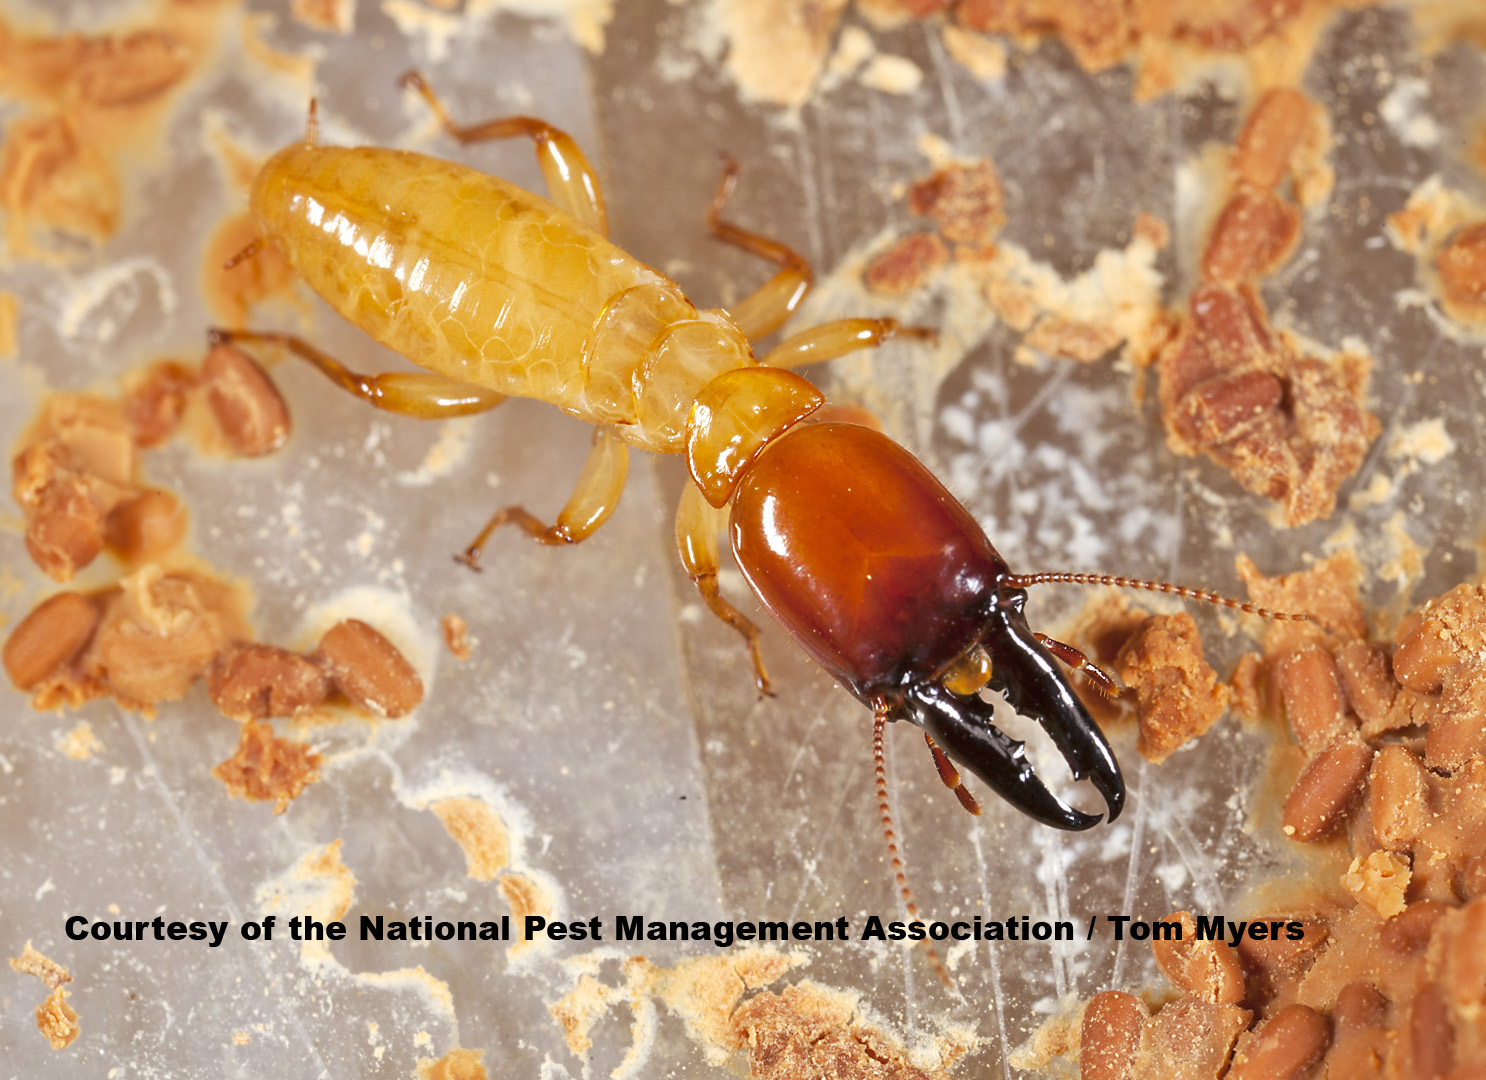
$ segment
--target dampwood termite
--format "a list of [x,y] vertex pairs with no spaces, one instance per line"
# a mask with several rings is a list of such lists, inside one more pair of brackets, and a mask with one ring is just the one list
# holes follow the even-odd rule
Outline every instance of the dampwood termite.
[[1124,804],[1124,783],[1115,757],[1058,663],[1079,668],[1106,691],[1115,684],[1076,650],[1032,631],[1023,612],[1027,585],[1054,580],[1153,588],[1262,614],[1275,614],[1200,590],[1089,574],[1014,575],[971,515],[912,454],[870,427],[807,420],[824,402],[818,390],[791,369],[878,345],[894,336],[932,336],[889,319],[842,319],[793,334],[757,357],[750,344],[783,326],[813,282],[808,262],[787,246],[722,220],[738,169],[729,159],[707,219],[713,235],[778,265],[770,280],[728,310],[698,310],[671,281],[611,244],[598,176],[569,135],[537,119],[512,117],[466,127],[455,125],[421,77],[405,76],[460,143],[515,137],[532,139],[552,202],[465,166],[402,150],[319,146],[312,113],[305,139],[276,153],[257,175],[250,201],[261,243],[272,244],[334,309],[425,372],[359,375],[297,337],[280,333],[213,331],[216,340],[275,343],[306,359],[341,386],[377,407],[413,417],[448,418],[490,410],[512,395],[540,399],[595,425],[594,443],[572,496],[550,526],[518,505],[499,509],[461,558],[475,566],[492,532],[510,523],[545,544],[579,543],[614,513],[626,479],[629,447],[684,455],[690,478],[676,514],[676,536],[682,562],[709,609],[744,637],[761,694],[770,691],[756,627],[720,593],[717,536],[726,528],[737,564],[760,601],[803,648],[873,713],[878,789],[891,846],[882,750],[885,722],[905,718],[923,729],[941,777],[972,813],[979,810],[950,761],[958,762],[1031,818],[1065,829],[1087,829],[1102,819],[1063,802],[1033,771],[1022,743],[1001,732],[982,690],[994,689],[1048,732],[1076,779],[1090,779],[1114,819]]

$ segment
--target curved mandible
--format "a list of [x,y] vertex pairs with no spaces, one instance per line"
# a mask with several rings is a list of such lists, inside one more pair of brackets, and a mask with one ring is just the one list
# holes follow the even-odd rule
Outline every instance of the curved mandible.
[[[1105,799],[1109,820],[1114,820],[1124,807],[1125,788],[1119,765],[1101,730],[1096,725],[1051,656],[1027,626],[1017,595],[1003,597],[988,620],[982,641],[991,658],[992,670],[988,685],[1003,692],[1013,708],[1039,723],[1053,740],[1075,779],[1088,779]],[[994,706],[975,695],[959,695],[937,682],[923,682],[910,688],[903,699],[910,719],[924,729],[957,762],[988,784],[1003,798],[1034,819],[1061,829],[1078,830],[1088,829],[1103,819],[1068,805],[1047,787],[1026,757],[1024,743],[1007,735],[994,723]]]

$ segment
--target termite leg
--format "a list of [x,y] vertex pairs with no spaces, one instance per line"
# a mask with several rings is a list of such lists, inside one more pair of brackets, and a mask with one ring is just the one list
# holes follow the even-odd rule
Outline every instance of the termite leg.
[[394,372],[375,375],[364,375],[349,370],[341,363],[297,336],[284,333],[214,328],[208,332],[211,346],[238,343],[264,344],[280,347],[308,361],[338,385],[373,406],[394,413],[422,419],[446,419],[485,412],[506,401],[506,395],[430,372]]
[[576,544],[588,538],[611,517],[618,505],[627,478],[628,448],[612,426],[595,427],[593,444],[572,495],[552,526],[548,526],[520,506],[510,506],[497,510],[474,541],[456,558],[473,569],[480,569],[479,562],[485,545],[493,533],[506,524],[514,524],[538,542],[550,545]]
[[569,214],[607,237],[609,229],[605,200],[596,172],[570,135],[538,119],[525,116],[505,117],[470,125],[459,125],[454,122],[439,98],[419,72],[410,70],[400,81],[402,87],[416,91],[422,96],[450,136],[465,145],[476,142],[519,137],[532,139],[551,200]]
[[931,328],[916,326],[903,326],[894,318],[846,318],[817,325],[787,338],[763,355],[759,363],[771,367],[792,368],[828,361],[858,350],[877,347],[893,337],[907,337],[934,342],[938,334]]
[[1067,644],[1040,633],[1034,633],[1035,638],[1060,661],[1071,668],[1080,672],[1087,678],[1096,691],[1106,698],[1112,700],[1119,697],[1121,689],[1117,682],[1079,650]]
[[[893,874],[903,905],[904,911],[909,920],[920,920],[920,912],[908,879],[906,866],[899,846],[888,789],[884,747],[885,728],[889,711],[886,705],[880,704],[874,708],[873,746],[874,758],[874,772],[880,820]],[[925,947],[930,962],[938,976],[949,989],[955,989],[953,981],[935,949],[926,942]]]
[[[797,309],[813,285],[813,273],[805,258],[783,243],[733,225],[722,218],[723,211],[734,190],[740,170],[737,161],[725,153],[723,174],[706,218],[714,237],[779,265],[781,269],[762,286],[730,308],[729,313],[748,339],[756,340],[780,328]],[[895,336],[908,336],[935,341],[937,332],[927,327],[902,327],[896,319],[852,318],[829,322],[788,338],[766,354],[761,362],[774,367],[796,367],[827,361],[856,350],[874,347]]]
[[926,731],[924,737],[933,759],[941,780],[956,796],[963,808],[973,815],[978,816],[983,812],[976,798],[964,786],[959,774],[948,757]]
[[813,273],[807,261],[787,245],[733,225],[722,219],[722,212],[735,187],[739,171],[737,161],[727,154],[723,156],[724,172],[707,215],[708,225],[715,237],[779,265],[781,269],[758,289],[727,310],[749,340],[761,338],[779,328],[799,306],[813,285]]
[[727,510],[711,507],[698,488],[688,483],[681,497],[676,516],[676,538],[682,564],[712,613],[739,633],[745,641],[754,671],[756,685],[760,696],[771,694],[771,684],[764,665],[758,627],[721,595],[718,582],[719,560],[717,537],[725,526]]

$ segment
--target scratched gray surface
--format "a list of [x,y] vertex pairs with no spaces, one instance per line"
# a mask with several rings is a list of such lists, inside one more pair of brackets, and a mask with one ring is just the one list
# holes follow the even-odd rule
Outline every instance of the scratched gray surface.
[[[343,943],[330,969],[309,971],[291,945],[68,942],[65,915],[247,919],[260,916],[259,888],[334,839],[358,882],[350,914],[497,916],[509,909],[493,885],[465,878],[462,859],[417,796],[452,786],[495,798],[525,831],[524,867],[556,886],[566,918],[642,913],[654,918],[827,919],[896,914],[873,803],[868,716],[770,629],[764,643],[780,696],[757,703],[736,641],[699,612],[670,547],[670,512],[682,478],[676,461],[640,462],[617,517],[581,551],[547,551],[503,537],[479,578],[448,561],[494,504],[516,501],[553,513],[583,460],[585,430],[538,405],[514,404],[471,426],[469,460],[429,485],[417,481],[437,428],[369,413],[307,372],[277,371],[298,421],[291,446],[261,463],[205,461],[181,449],[151,455],[148,477],[186,493],[197,552],[255,584],[260,635],[290,641],[313,607],[358,586],[399,598],[427,643],[443,613],[461,612],[480,644],[465,665],[434,649],[430,697],[413,721],[371,729],[352,723],[315,732],[333,764],[283,818],[225,798],[205,768],[231,751],[236,732],[196,694],[149,722],[99,702],[82,711],[105,748],[87,763],[67,760],[52,745],[79,717],[34,714],[10,691],[0,726],[0,951],[15,956],[27,939],[71,968],[84,1034],[67,1052],[51,1052],[31,1025],[39,983],[0,974],[0,1076],[409,1076],[416,1060],[458,1045],[484,1048],[494,1076],[609,1076],[631,1044],[631,1014],[620,1006],[599,1023],[586,1058],[569,1053],[545,1006],[572,985],[565,945],[518,967],[499,948]],[[1348,14],[1329,32],[1306,86],[1329,106],[1338,135],[1336,195],[1307,220],[1301,250],[1265,292],[1278,317],[1329,346],[1355,336],[1379,357],[1373,395],[1387,430],[1354,487],[1379,474],[1397,478],[1391,501],[1283,534],[1214,467],[1171,457],[1151,407],[1131,404],[1128,376],[1104,366],[1014,365],[1015,334],[994,325],[938,381],[912,377],[913,351],[890,349],[872,361],[900,404],[899,434],[955,485],[1016,568],[1083,566],[1238,589],[1231,562],[1240,549],[1275,571],[1295,568],[1350,519],[1374,568],[1388,555],[1372,542],[1396,511],[1427,554],[1421,582],[1373,587],[1378,605],[1425,597],[1473,572],[1481,522],[1465,472],[1481,459],[1481,341],[1444,335],[1428,311],[1399,308],[1394,294],[1415,284],[1413,261],[1380,242],[1382,218],[1431,172],[1479,194],[1479,178],[1458,160],[1482,81],[1479,57],[1456,50],[1427,65],[1412,57],[1401,17]],[[1008,187],[1006,239],[1035,250],[1066,277],[1126,237],[1136,208],[1177,222],[1176,171],[1207,140],[1231,141],[1243,107],[1214,88],[1134,106],[1128,74],[1084,75],[1055,47],[1015,54],[1006,80],[981,84],[946,58],[931,28],[877,34],[879,48],[912,58],[927,75],[919,92],[897,98],[847,82],[785,124],[776,110],[747,105],[711,60],[681,84],[662,77],[660,53],[680,50],[696,8],[619,4],[604,54],[590,57],[552,24],[484,20],[436,60],[370,3],[345,41],[284,25],[268,36],[284,48],[318,47],[327,139],[413,142],[427,126],[391,83],[411,61],[431,70],[461,117],[531,110],[574,132],[600,164],[619,241],[712,304],[743,293],[763,276],[757,264],[708,240],[701,219],[724,149],[746,164],[735,217],[796,244],[824,274],[885,229],[909,224],[893,191],[927,171],[914,140],[932,132],[962,156],[992,156]],[[933,917],[1052,917],[1232,910],[1249,883],[1289,864],[1267,837],[1247,829],[1264,741],[1227,721],[1194,748],[1152,769],[1117,735],[1132,791],[1124,820],[1080,837],[1035,828],[994,801],[972,822],[941,789],[913,732],[892,732],[892,782],[919,902]],[[197,283],[201,239],[229,202],[202,148],[201,106],[213,106],[235,134],[267,149],[298,135],[303,100],[263,81],[233,45],[170,126],[171,164],[143,175],[121,236],[78,266],[0,265],[0,285],[21,298],[22,360],[1,367],[0,430],[13,440],[41,389],[90,387],[162,352],[195,353],[206,321]],[[1145,949],[1097,941],[968,947],[952,957],[959,993],[944,991],[919,955],[856,943],[815,948],[805,977],[860,993],[863,1007],[914,1043],[966,1024],[983,1040],[959,1074],[1013,1076],[1007,1057],[1060,1002],[1109,986],[1156,985]],[[1444,136],[1435,147],[1406,147],[1378,115],[1382,74],[1416,79]],[[1442,416],[1456,453],[1412,474],[1384,451],[1391,431]],[[706,1067],[676,1018],[661,1010],[641,1076],[704,1075]],[[28,566],[13,513],[0,537],[11,623],[52,587]],[[453,1017],[415,991],[357,978],[418,965],[450,987]],[[1163,266],[1171,299],[1185,294],[1198,237],[1178,226]],[[61,322],[81,281],[118,264],[127,270],[80,322]],[[526,147],[482,147],[472,158],[523,183],[537,181]],[[327,319],[315,331],[330,350],[365,367],[391,362]],[[1035,601],[1049,626],[1082,600],[1053,594]],[[1203,614],[1221,662],[1244,649]],[[657,945],[645,953],[664,963],[708,949]],[[614,985],[625,945],[597,969]],[[72,12],[83,27],[107,4]]]

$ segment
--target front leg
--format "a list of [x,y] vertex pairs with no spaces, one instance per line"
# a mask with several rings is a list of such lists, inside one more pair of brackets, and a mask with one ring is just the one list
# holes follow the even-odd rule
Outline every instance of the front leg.
[[769,367],[794,368],[829,361],[858,350],[875,348],[896,337],[905,337],[932,343],[937,341],[937,332],[930,328],[919,326],[903,326],[894,318],[855,317],[836,320],[818,325],[788,337],[764,354],[759,363]]
[[721,595],[718,579],[719,563],[718,535],[726,524],[727,508],[712,508],[697,487],[688,483],[681,497],[676,516],[676,538],[683,565],[711,612],[738,632],[745,641],[754,671],[756,685],[760,696],[772,694],[772,686],[764,665],[758,627]]

